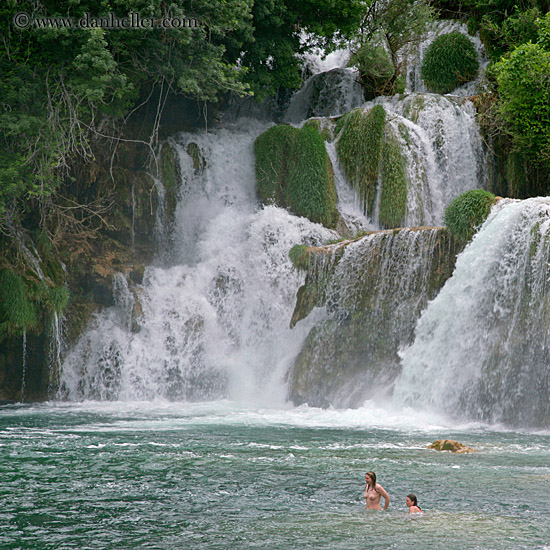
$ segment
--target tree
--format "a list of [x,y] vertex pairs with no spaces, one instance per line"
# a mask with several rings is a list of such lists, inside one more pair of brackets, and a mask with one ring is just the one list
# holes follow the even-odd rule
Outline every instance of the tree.
[[517,150],[525,154],[534,161],[550,166],[550,51],[545,50],[540,44],[527,43],[518,47],[507,57],[495,65],[495,72],[498,86],[499,102],[499,112],[507,125],[511,133],[514,144]]
[[[383,93],[396,93],[396,81],[403,69],[403,64],[398,55],[405,46],[418,42],[434,18],[435,12],[428,0],[372,0],[365,8],[361,22],[359,33],[354,50],[353,58],[358,66],[363,83],[375,82]],[[381,58],[381,48],[386,52],[393,67],[390,77],[385,77],[389,72],[386,66],[381,71],[375,68],[381,64],[388,65]],[[377,72],[373,74],[373,66]],[[381,75],[384,82],[380,82]],[[372,60],[377,60],[373,65]]]

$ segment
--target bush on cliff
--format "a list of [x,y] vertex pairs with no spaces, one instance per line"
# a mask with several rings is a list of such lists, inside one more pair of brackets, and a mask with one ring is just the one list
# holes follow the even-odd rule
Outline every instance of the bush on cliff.
[[471,41],[464,35],[456,31],[437,37],[430,45],[425,52],[421,68],[421,75],[429,90],[436,93],[449,93],[462,83],[470,81],[476,76],[479,66],[475,49]]
[[477,229],[486,219],[495,200],[495,196],[490,192],[478,189],[465,192],[451,202],[444,211],[444,223],[452,234],[462,240],[466,241],[470,240],[475,233]]
[[288,208],[294,213],[331,228],[335,227],[338,217],[336,206],[336,194],[331,163],[325,148],[323,137],[315,127],[309,126],[299,129],[283,125],[270,128],[257,138],[254,146],[256,173],[259,195],[262,202]]
[[4,268],[0,273],[0,342],[7,336],[11,336],[34,327],[37,321],[36,312],[34,306],[28,298],[26,286],[22,278],[10,270]]
[[377,105],[366,113],[361,109],[357,109],[349,113],[339,121],[337,128],[340,132],[336,146],[338,157],[347,179],[356,190],[360,197],[363,209],[369,215],[373,211],[376,186],[382,154],[386,115],[385,110],[381,105]]

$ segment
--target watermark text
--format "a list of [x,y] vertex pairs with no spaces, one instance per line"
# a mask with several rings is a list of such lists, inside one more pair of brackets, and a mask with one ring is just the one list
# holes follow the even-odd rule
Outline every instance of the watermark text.
[[13,18],[12,22],[15,27],[22,30],[27,29],[87,29],[91,28],[112,29],[146,29],[150,28],[171,29],[198,28],[201,24],[197,19],[180,16],[144,17],[136,12],[130,12],[127,16],[119,17],[112,13],[102,16],[96,16],[86,13],[81,17],[59,17],[35,16],[23,11],[17,13]]

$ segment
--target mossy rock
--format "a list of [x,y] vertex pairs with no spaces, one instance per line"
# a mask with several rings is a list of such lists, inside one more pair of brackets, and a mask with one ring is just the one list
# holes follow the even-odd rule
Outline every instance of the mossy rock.
[[177,155],[171,144],[167,142],[162,145],[160,159],[160,179],[165,189],[165,213],[166,219],[169,223],[173,222],[178,200],[178,194],[179,184],[181,180],[180,176],[179,167],[177,160]]
[[186,150],[188,154],[191,158],[193,163],[193,167],[196,173],[202,173],[206,166],[206,162],[204,157],[197,143],[191,141],[187,146]]
[[402,227],[404,223],[407,207],[407,183],[406,160],[401,150],[401,145],[391,129],[389,127],[386,133],[382,157],[382,183],[379,216],[379,222],[382,227],[387,228],[393,228]]
[[452,234],[456,237],[464,241],[469,241],[488,216],[496,198],[492,193],[481,189],[467,191],[453,200],[446,208],[444,214],[444,223]]
[[476,50],[470,39],[458,31],[438,36],[426,50],[421,67],[421,76],[429,90],[436,93],[448,93],[454,90],[458,85],[470,81],[476,77],[479,66]]
[[356,190],[361,200],[363,209],[367,215],[372,214],[374,207],[374,203],[377,180],[382,159],[386,118],[386,112],[380,104],[366,112],[361,109],[354,110],[344,116],[337,124],[337,129],[341,128],[336,147],[339,159],[347,179]]
[[461,443],[455,440],[449,439],[443,439],[437,440],[427,447],[438,451],[449,451],[456,454],[463,454],[475,452],[472,448],[468,447]]
[[336,206],[337,199],[331,162],[326,150],[323,138],[319,132],[320,124],[312,123],[299,129],[286,125],[275,126],[269,129],[257,138],[254,145],[256,174],[259,196],[264,204],[273,204],[287,208],[295,214],[332,228],[336,226],[339,218]]

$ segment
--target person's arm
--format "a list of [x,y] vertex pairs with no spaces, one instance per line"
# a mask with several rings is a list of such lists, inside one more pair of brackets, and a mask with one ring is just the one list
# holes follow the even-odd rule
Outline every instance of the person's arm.
[[379,494],[385,499],[384,509],[385,511],[388,507],[390,502],[390,498],[388,494],[384,488],[381,485],[377,484],[376,489]]
[[363,493],[363,498],[366,499],[368,494],[368,485],[366,485],[365,488],[364,495]]

